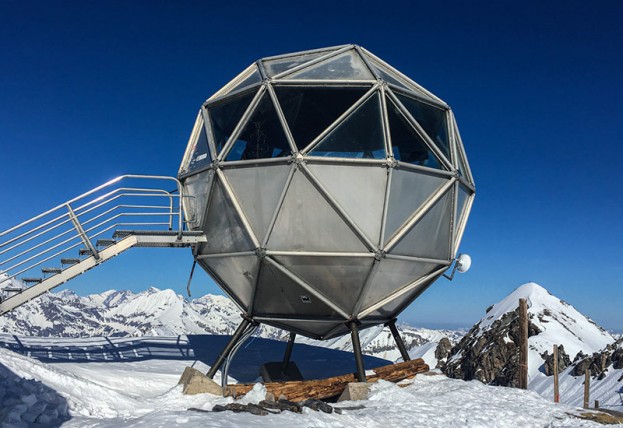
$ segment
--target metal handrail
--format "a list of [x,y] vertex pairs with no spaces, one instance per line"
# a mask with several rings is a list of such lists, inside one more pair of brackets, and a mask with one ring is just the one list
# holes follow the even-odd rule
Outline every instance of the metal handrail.
[[[30,270],[83,244],[97,253],[92,240],[119,226],[166,226],[169,231],[173,230],[174,217],[177,217],[177,240],[182,238],[186,221],[183,216],[183,187],[177,178],[164,176],[127,174],[118,177],[4,231],[0,232],[0,237],[7,237],[6,241],[0,243],[0,256],[6,254],[7,258],[0,261],[0,266],[14,262],[9,268],[0,269],[9,276],[0,282],[6,282]],[[176,183],[176,190],[170,191],[156,188],[134,187],[119,187],[100,195],[105,189],[116,185],[125,179],[132,179],[172,181]],[[168,205],[153,203],[124,203],[123,198],[155,198],[168,198]],[[147,217],[146,221],[117,223],[116,220],[123,217]],[[147,219],[162,216],[167,217],[168,221],[160,222]],[[66,230],[59,229],[68,224],[72,226]],[[98,209],[105,210],[99,213]]]

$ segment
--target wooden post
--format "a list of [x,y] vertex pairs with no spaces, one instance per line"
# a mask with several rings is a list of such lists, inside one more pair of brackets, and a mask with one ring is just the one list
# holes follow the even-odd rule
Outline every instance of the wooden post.
[[600,404],[599,400],[595,400],[595,409],[599,409],[600,405]]
[[585,409],[589,409],[590,389],[590,370],[588,367],[585,371],[584,395],[584,401],[583,406]]
[[553,345],[553,358],[554,364],[553,368],[554,374],[553,372],[554,378],[554,401],[555,403],[559,403],[560,399],[559,392],[559,387],[558,364],[558,349],[557,345]]
[[519,389],[527,389],[528,385],[528,326],[527,303],[526,299],[519,299],[519,312],[520,334],[520,344],[519,348],[520,353],[519,364]]

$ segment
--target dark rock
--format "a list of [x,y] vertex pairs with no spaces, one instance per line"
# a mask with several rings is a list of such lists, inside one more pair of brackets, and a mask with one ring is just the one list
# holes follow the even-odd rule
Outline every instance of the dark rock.
[[[558,372],[560,373],[572,364],[569,356],[565,351],[563,345],[558,345]],[[554,374],[554,358],[553,351],[551,355],[546,352],[541,356],[545,359],[544,366],[545,375],[550,376]]]
[[446,336],[440,340],[436,349],[435,350],[435,358],[438,360],[437,367],[438,368],[442,367],[446,360],[452,348],[452,344],[448,338]]

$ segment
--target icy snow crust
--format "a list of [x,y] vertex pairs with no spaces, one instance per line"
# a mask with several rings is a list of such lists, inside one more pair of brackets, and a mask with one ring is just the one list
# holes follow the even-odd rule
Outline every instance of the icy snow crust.
[[[197,427],[290,427],[294,426],[309,427],[445,427],[452,426],[471,427],[494,426],[498,427],[587,426],[600,426],[593,423],[574,418],[569,413],[577,413],[574,408],[549,402],[533,392],[507,388],[486,386],[476,381],[468,382],[450,379],[440,375],[419,375],[412,384],[404,388],[382,381],[373,385],[368,399],[360,402],[342,402],[339,406],[365,406],[357,410],[345,410],[343,415],[319,413],[308,409],[301,415],[285,412],[279,415],[255,416],[249,414],[219,413],[199,413],[186,410],[193,407],[209,410],[216,404],[227,404],[234,399],[204,394],[193,396],[183,396],[180,387],[176,385],[180,367],[170,361],[152,360],[147,365],[128,363],[46,364],[0,348],[0,365],[22,379],[35,379],[54,392],[53,398],[66,400],[70,418],[63,423],[63,427],[167,427],[174,426]],[[259,384],[241,402],[257,402],[264,397],[265,390]],[[35,392],[33,405],[54,404],[49,397]],[[31,391],[16,391],[19,396],[33,396]],[[30,412],[27,405],[22,415]],[[151,379],[151,383],[144,384],[146,379]],[[59,417],[56,423],[66,420]]]

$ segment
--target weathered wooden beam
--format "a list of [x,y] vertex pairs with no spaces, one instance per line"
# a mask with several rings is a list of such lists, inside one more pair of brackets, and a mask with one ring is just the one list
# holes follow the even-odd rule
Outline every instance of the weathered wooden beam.
[[519,322],[520,334],[519,355],[519,389],[528,389],[528,311],[526,299],[519,299]]
[[[279,382],[270,382],[264,384],[268,393],[272,393],[276,397],[284,396],[290,401],[296,402],[311,399],[325,399],[341,394],[346,388],[349,383],[358,381],[357,377],[355,373],[347,374],[319,380]],[[381,379],[388,381],[395,382],[414,377],[417,373],[423,373],[429,371],[429,366],[425,364],[424,359],[418,359],[394,364],[373,369],[374,374],[366,376],[366,382],[375,382]],[[226,395],[233,396],[240,396],[246,394],[253,388],[253,384],[236,384],[227,386]]]

